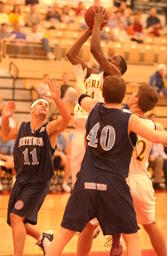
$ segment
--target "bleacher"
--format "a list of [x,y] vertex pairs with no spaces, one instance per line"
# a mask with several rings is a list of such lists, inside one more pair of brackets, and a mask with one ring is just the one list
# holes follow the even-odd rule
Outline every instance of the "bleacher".
[[[9,64],[13,62],[17,68],[18,66],[19,74],[14,78],[9,71],[9,73],[0,75],[0,92],[6,101],[13,99],[17,101],[16,116],[17,120],[27,120],[29,111],[29,106],[33,99],[37,97],[36,90],[44,73],[48,73],[52,77],[60,80],[63,72],[68,72],[70,75],[70,84],[75,85],[75,79],[72,66],[67,60],[66,55],[67,51],[77,38],[83,33],[83,29],[80,23],[84,18],[76,17],[74,23],[65,24],[57,21],[55,29],[50,29],[47,22],[42,21],[42,25],[49,37],[51,44],[52,52],[55,58],[54,60],[46,60],[46,54],[42,46],[42,43],[35,43],[23,41],[20,42],[16,40],[2,40],[0,43],[0,58],[1,68],[8,71]],[[109,54],[112,47],[127,60],[128,65],[128,69],[124,77],[128,85],[127,94],[125,100],[126,101],[129,96],[136,88],[136,83],[148,83],[149,77],[155,70],[158,63],[162,63],[167,64],[167,35],[164,34],[160,37],[145,37],[142,44],[129,40],[125,42],[114,42],[110,40],[102,40],[102,46],[106,54]],[[167,128],[166,118],[166,113],[167,99],[160,99],[158,107],[155,108],[155,113],[162,124]],[[90,52],[89,40],[83,47],[80,54],[81,58],[88,62],[93,61]],[[23,13],[28,12],[28,7],[24,5],[24,1],[6,0],[5,2],[8,12],[14,4],[20,4]],[[40,15],[43,16],[45,12],[45,8],[44,1],[42,1],[39,10]],[[56,1],[60,10],[66,1]],[[71,0],[69,6],[76,6],[75,2]],[[89,6],[91,1],[86,1],[84,6]],[[109,32],[109,28],[105,28],[107,34]],[[22,31],[27,30],[25,26]],[[108,1],[102,1],[103,4]],[[33,46],[33,54],[31,50]]]

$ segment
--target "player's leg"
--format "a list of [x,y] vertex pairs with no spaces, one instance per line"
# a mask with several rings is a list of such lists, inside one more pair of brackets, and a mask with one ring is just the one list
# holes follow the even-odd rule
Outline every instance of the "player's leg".
[[148,224],[144,224],[143,226],[146,231],[148,234],[150,238],[151,243],[154,249],[158,256],[167,256],[167,248],[164,237],[162,232],[156,223],[154,222],[155,223]]
[[112,235],[112,243],[110,252],[110,256],[121,256],[123,252],[123,247],[120,240],[121,238],[121,234],[114,234],[116,235]]
[[25,224],[26,233],[30,236],[37,240],[40,238],[41,234],[41,233],[38,229],[34,227],[35,226],[28,223]]
[[44,232],[41,233],[37,228],[32,225],[28,223],[26,223],[25,226],[27,234],[35,239],[36,239],[37,243],[37,245],[41,247],[44,253],[46,253],[47,250],[50,244],[53,239],[53,232],[52,230],[48,230]]
[[78,239],[77,250],[77,256],[87,256],[89,253],[90,252],[93,240],[95,231],[97,229],[98,225],[98,221],[96,220],[97,221],[93,223],[92,224],[90,220],[89,224],[88,222],[82,232],[80,234]]
[[46,256],[57,256],[61,255],[62,252],[65,246],[71,239],[75,233],[75,231],[69,230],[61,227],[59,231],[56,235],[53,241],[49,247],[48,248]]
[[84,140],[84,134],[85,136],[84,130],[82,131],[81,132],[76,130],[73,135],[71,145],[71,162],[70,160],[71,167],[72,185],[73,188],[76,181],[77,177],[76,179],[77,174],[80,170],[82,161],[84,156],[85,151]]
[[26,230],[24,224],[24,218],[17,215],[13,213],[10,213],[10,220],[12,231],[13,240],[14,248],[14,256],[21,256],[23,255],[24,247],[26,236]]
[[64,191],[69,193],[70,191],[71,193],[71,189],[69,185],[68,184],[69,178],[71,174],[70,160],[68,156],[66,155],[64,155],[62,159],[62,164],[64,167],[64,175],[63,182],[62,186]]
[[138,233],[135,233],[131,234],[122,234],[126,244],[127,250],[127,256],[141,256],[141,252],[140,248],[139,237]]

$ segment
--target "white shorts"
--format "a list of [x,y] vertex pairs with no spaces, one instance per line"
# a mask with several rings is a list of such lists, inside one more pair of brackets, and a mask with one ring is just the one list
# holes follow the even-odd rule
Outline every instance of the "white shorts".
[[71,166],[72,182],[74,186],[76,179],[77,172],[78,173],[80,171],[81,165],[85,152],[85,146],[84,142],[85,130],[79,130],[75,131],[72,138],[71,149]]
[[130,188],[131,193],[133,200],[135,210],[138,224],[149,224],[154,222],[155,220],[155,195],[151,180],[147,175],[135,174],[134,175],[130,175],[127,180],[127,182]]

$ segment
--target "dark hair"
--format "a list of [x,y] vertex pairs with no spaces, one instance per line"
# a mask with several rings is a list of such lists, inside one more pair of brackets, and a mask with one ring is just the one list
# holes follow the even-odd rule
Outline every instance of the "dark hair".
[[158,101],[158,96],[157,92],[154,88],[149,85],[145,84],[143,84],[139,86],[138,91],[138,104],[140,108],[144,113],[154,108],[155,104],[156,105]]
[[121,75],[122,75],[126,72],[127,68],[127,64],[124,58],[120,55],[119,55],[121,59],[121,63],[120,67]]
[[126,85],[124,81],[121,76],[113,75],[111,76],[109,76],[105,77],[103,84],[102,90],[104,99],[106,103],[121,103],[125,95],[126,91]]

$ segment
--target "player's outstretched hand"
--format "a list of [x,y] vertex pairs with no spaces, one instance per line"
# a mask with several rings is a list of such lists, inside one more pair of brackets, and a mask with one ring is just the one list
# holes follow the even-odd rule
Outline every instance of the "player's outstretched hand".
[[3,116],[8,118],[13,116],[15,111],[15,103],[13,101],[9,101],[5,107],[4,108],[2,112],[2,116]]
[[98,7],[100,8],[95,9],[94,22],[96,24],[102,25],[103,23],[107,22],[106,15],[106,10],[102,7]]
[[55,79],[51,79],[50,81],[49,79],[48,85],[50,90],[50,94],[48,96],[54,100],[60,99],[61,95],[60,85],[58,85],[57,81]]
[[87,74],[87,68],[83,69],[81,65],[79,63],[78,65],[74,65],[74,71],[76,79],[76,82],[78,87],[82,87],[84,84],[85,79]]

